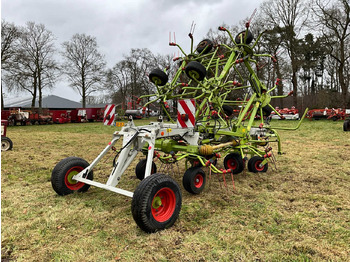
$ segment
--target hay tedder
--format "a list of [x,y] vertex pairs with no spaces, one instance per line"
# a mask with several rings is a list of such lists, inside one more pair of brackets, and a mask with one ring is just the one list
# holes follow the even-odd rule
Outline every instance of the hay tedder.
[[[273,110],[276,115],[280,115],[270,103],[272,99],[286,97],[291,94],[283,96],[272,96],[271,92],[277,87],[278,81],[272,89],[268,89],[259,79],[256,73],[257,58],[275,60],[274,56],[266,54],[255,54],[254,49],[261,35],[253,43],[253,36],[249,29],[249,21],[245,29],[234,38],[225,27],[218,29],[228,34],[231,44],[217,44],[207,39],[200,42],[195,49],[193,45],[193,29],[189,35],[191,42],[191,51],[187,55],[178,44],[170,41],[169,45],[178,47],[183,56],[174,59],[176,66],[173,78],[169,81],[169,68],[150,71],[149,79],[155,85],[157,93],[140,97],[138,101],[148,100],[144,105],[144,111],[149,103],[159,102],[165,114],[171,121],[165,123],[160,115],[157,121],[144,126],[135,126],[132,118],[118,131],[114,132],[112,140],[108,144],[91,164],[78,157],[69,157],[60,161],[53,170],[51,180],[53,188],[60,196],[76,192],[86,192],[91,185],[115,192],[132,198],[132,215],[138,226],[146,232],[154,232],[172,226],[178,218],[182,203],[182,194],[179,186],[173,177],[157,171],[156,160],[166,166],[168,173],[175,170],[169,167],[182,160],[186,169],[182,181],[185,190],[193,194],[200,194],[205,186],[208,172],[222,175],[224,181],[227,175],[233,180],[233,175],[242,172],[246,166],[251,173],[266,172],[269,166],[273,167],[275,159],[271,145],[276,142],[278,154],[282,153],[280,138],[276,130],[280,129],[293,130],[298,129],[307,111],[307,109],[295,128],[272,127],[268,117]],[[146,157],[136,164],[135,174],[141,181],[134,192],[117,187],[122,175],[140,152]],[[93,169],[110,150],[116,152],[111,173],[106,183],[93,181]],[[168,102],[177,101],[177,117],[173,121]],[[115,149],[116,142],[122,138],[122,145],[119,151]],[[245,95],[241,98],[235,98],[235,93],[241,92]],[[223,166],[216,162],[223,157]]]

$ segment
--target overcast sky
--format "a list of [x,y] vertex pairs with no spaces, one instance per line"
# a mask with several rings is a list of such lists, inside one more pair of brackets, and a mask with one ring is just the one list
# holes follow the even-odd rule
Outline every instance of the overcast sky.
[[[251,16],[255,8],[258,9],[263,0],[252,0],[248,1],[236,0],[133,0],[1,0],[1,18],[18,26],[24,26],[26,22],[31,21],[40,24],[44,24],[47,30],[51,31],[57,39],[56,44],[57,49],[61,49],[61,43],[70,40],[75,33],[83,33],[96,37],[100,52],[104,55],[109,69],[123,58],[123,54],[128,54],[132,48],[147,48],[156,54],[177,54],[177,48],[168,46],[170,32],[176,32],[176,41],[188,52],[190,47],[188,35],[193,20],[196,25],[194,35],[195,45],[201,40],[211,28],[216,29],[220,24],[237,25],[241,21]],[[66,98],[79,102],[81,98],[77,92],[67,86],[69,85],[61,81],[51,93]]]

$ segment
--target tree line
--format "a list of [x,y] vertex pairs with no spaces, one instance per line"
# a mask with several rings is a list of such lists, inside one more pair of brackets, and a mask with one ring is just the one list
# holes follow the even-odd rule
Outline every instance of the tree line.
[[[257,63],[258,76],[270,87],[274,85],[277,78],[281,79],[275,92],[279,95],[293,91],[294,95],[288,103],[282,100],[277,101],[275,106],[295,106],[299,108],[334,107],[350,107],[349,85],[350,81],[350,9],[348,0],[268,0],[263,3],[254,19],[251,29],[254,36],[264,33],[256,48],[258,53],[269,53],[274,55],[276,63],[268,63],[262,60]],[[125,106],[126,101],[135,99],[141,95],[155,93],[155,86],[149,82],[147,74],[153,69],[170,67],[169,74],[176,64],[170,55],[153,54],[149,49],[141,47],[137,49],[133,49],[111,68],[107,68],[105,58],[99,51],[96,37],[83,34],[76,34],[68,41],[62,43],[59,51],[55,45],[55,35],[42,24],[28,21],[24,27],[2,20],[1,27],[1,104],[3,108],[3,85],[9,91],[26,91],[32,95],[32,108],[37,99],[41,108],[43,90],[53,88],[61,76],[66,78],[71,86],[80,94],[83,108],[86,104],[110,102]],[[217,43],[229,43],[229,39],[217,30],[210,29],[205,37]],[[223,25],[234,34],[242,30],[244,26],[243,21],[241,25]],[[108,95],[97,96],[99,90],[108,90]]]

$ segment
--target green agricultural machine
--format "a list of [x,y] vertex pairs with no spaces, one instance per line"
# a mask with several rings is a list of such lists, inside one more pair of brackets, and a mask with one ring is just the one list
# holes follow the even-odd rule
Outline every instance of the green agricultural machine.
[[[191,42],[191,51],[187,55],[178,44],[170,41],[169,45],[179,47],[182,57],[174,58],[177,66],[173,77],[169,80],[169,68],[152,70],[148,77],[155,86],[157,93],[140,97],[138,102],[147,101],[144,105],[144,112],[148,104],[156,102],[160,103],[164,112],[171,122],[164,122],[161,115],[157,121],[144,126],[135,126],[132,117],[121,130],[114,132],[112,139],[96,159],[90,164],[83,159],[76,157],[69,157],[60,161],[53,170],[51,180],[53,188],[59,196],[77,192],[86,192],[91,185],[115,192],[132,198],[132,215],[138,226],[146,232],[153,232],[171,227],[179,216],[182,200],[180,187],[173,177],[157,171],[156,160],[164,165],[169,167],[182,161],[186,169],[182,180],[183,188],[193,194],[200,194],[205,187],[208,173],[222,174],[224,181],[227,174],[233,180],[233,175],[241,173],[246,166],[251,173],[266,172],[275,159],[271,145],[277,144],[277,153],[282,154],[280,138],[277,129],[293,130],[298,129],[306,114],[307,108],[295,128],[273,127],[269,121],[269,116],[272,111],[280,115],[271,104],[272,99],[286,97],[290,95],[272,97],[271,92],[278,86],[279,79],[273,88],[269,89],[259,80],[256,72],[257,58],[276,60],[274,56],[267,54],[258,54],[253,51],[261,36],[254,41],[247,22],[246,29],[234,38],[226,28],[219,27],[220,31],[227,33],[231,41],[231,45],[214,43],[208,39],[203,40],[194,48],[193,31],[189,35]],[[115,144],[121,137],[123,141],[121,149],[117,150],[111,173],[107,181],[103,183],[93,180],[93,169],[110,150],[115,150]],[[134,192],[128,191],[117,187],[122,175],[140,152],[146,157],[136,164],[135,174],[141,181]],[[177,114],[174,120],[168,102],[177,100]],[[235,98],[235,94],[240,92],[245,95],[241,98]],[[237,79],[231,80],[233,74]],[[218,163],[222,158],[224,163]]]

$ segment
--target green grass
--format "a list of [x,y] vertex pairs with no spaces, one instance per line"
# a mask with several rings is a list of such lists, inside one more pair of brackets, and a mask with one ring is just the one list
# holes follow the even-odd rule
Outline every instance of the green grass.
[[[277,156],[277,170],[270,169],[265,174],[254,174],[247,171],[235,176],[235,191],[233,190],[231,178],[227,176],[227,188],[223,185],[222,178],[214,174],[201,195],[192,195],[183,190],[183,204],[179,219],[170,229],[148,235],[137,227],[131,215],[131,199],[96,187],[91,187],[88,192],[60,197],[52,189],[50,179],[52,169],[62,159],[69,156],[79,156],[91,162],[109,142],[116,128],[104,126],[100,123],[70,124],[41,126],[9,127],[7,135],[13,140],[14,150],[1,153],[1,210],[2,260],[29,261],[350,261],[350,133],[342,131],[342,122],[306,120],[298,131],[280,131],[283,155]],[[133,191],[139,183],[134,174],[135,162],[122,177],[119,187]],[[111,171],[113,154],[96,168],[95,180],[105,182]],[[185,165],[179,164],[180,173],[172,176],[181,184]],[[275,125],[291,127],[297,123],[291,121],[274,121]],[[134,121],[139,124],[147,124],[148,120]]]

